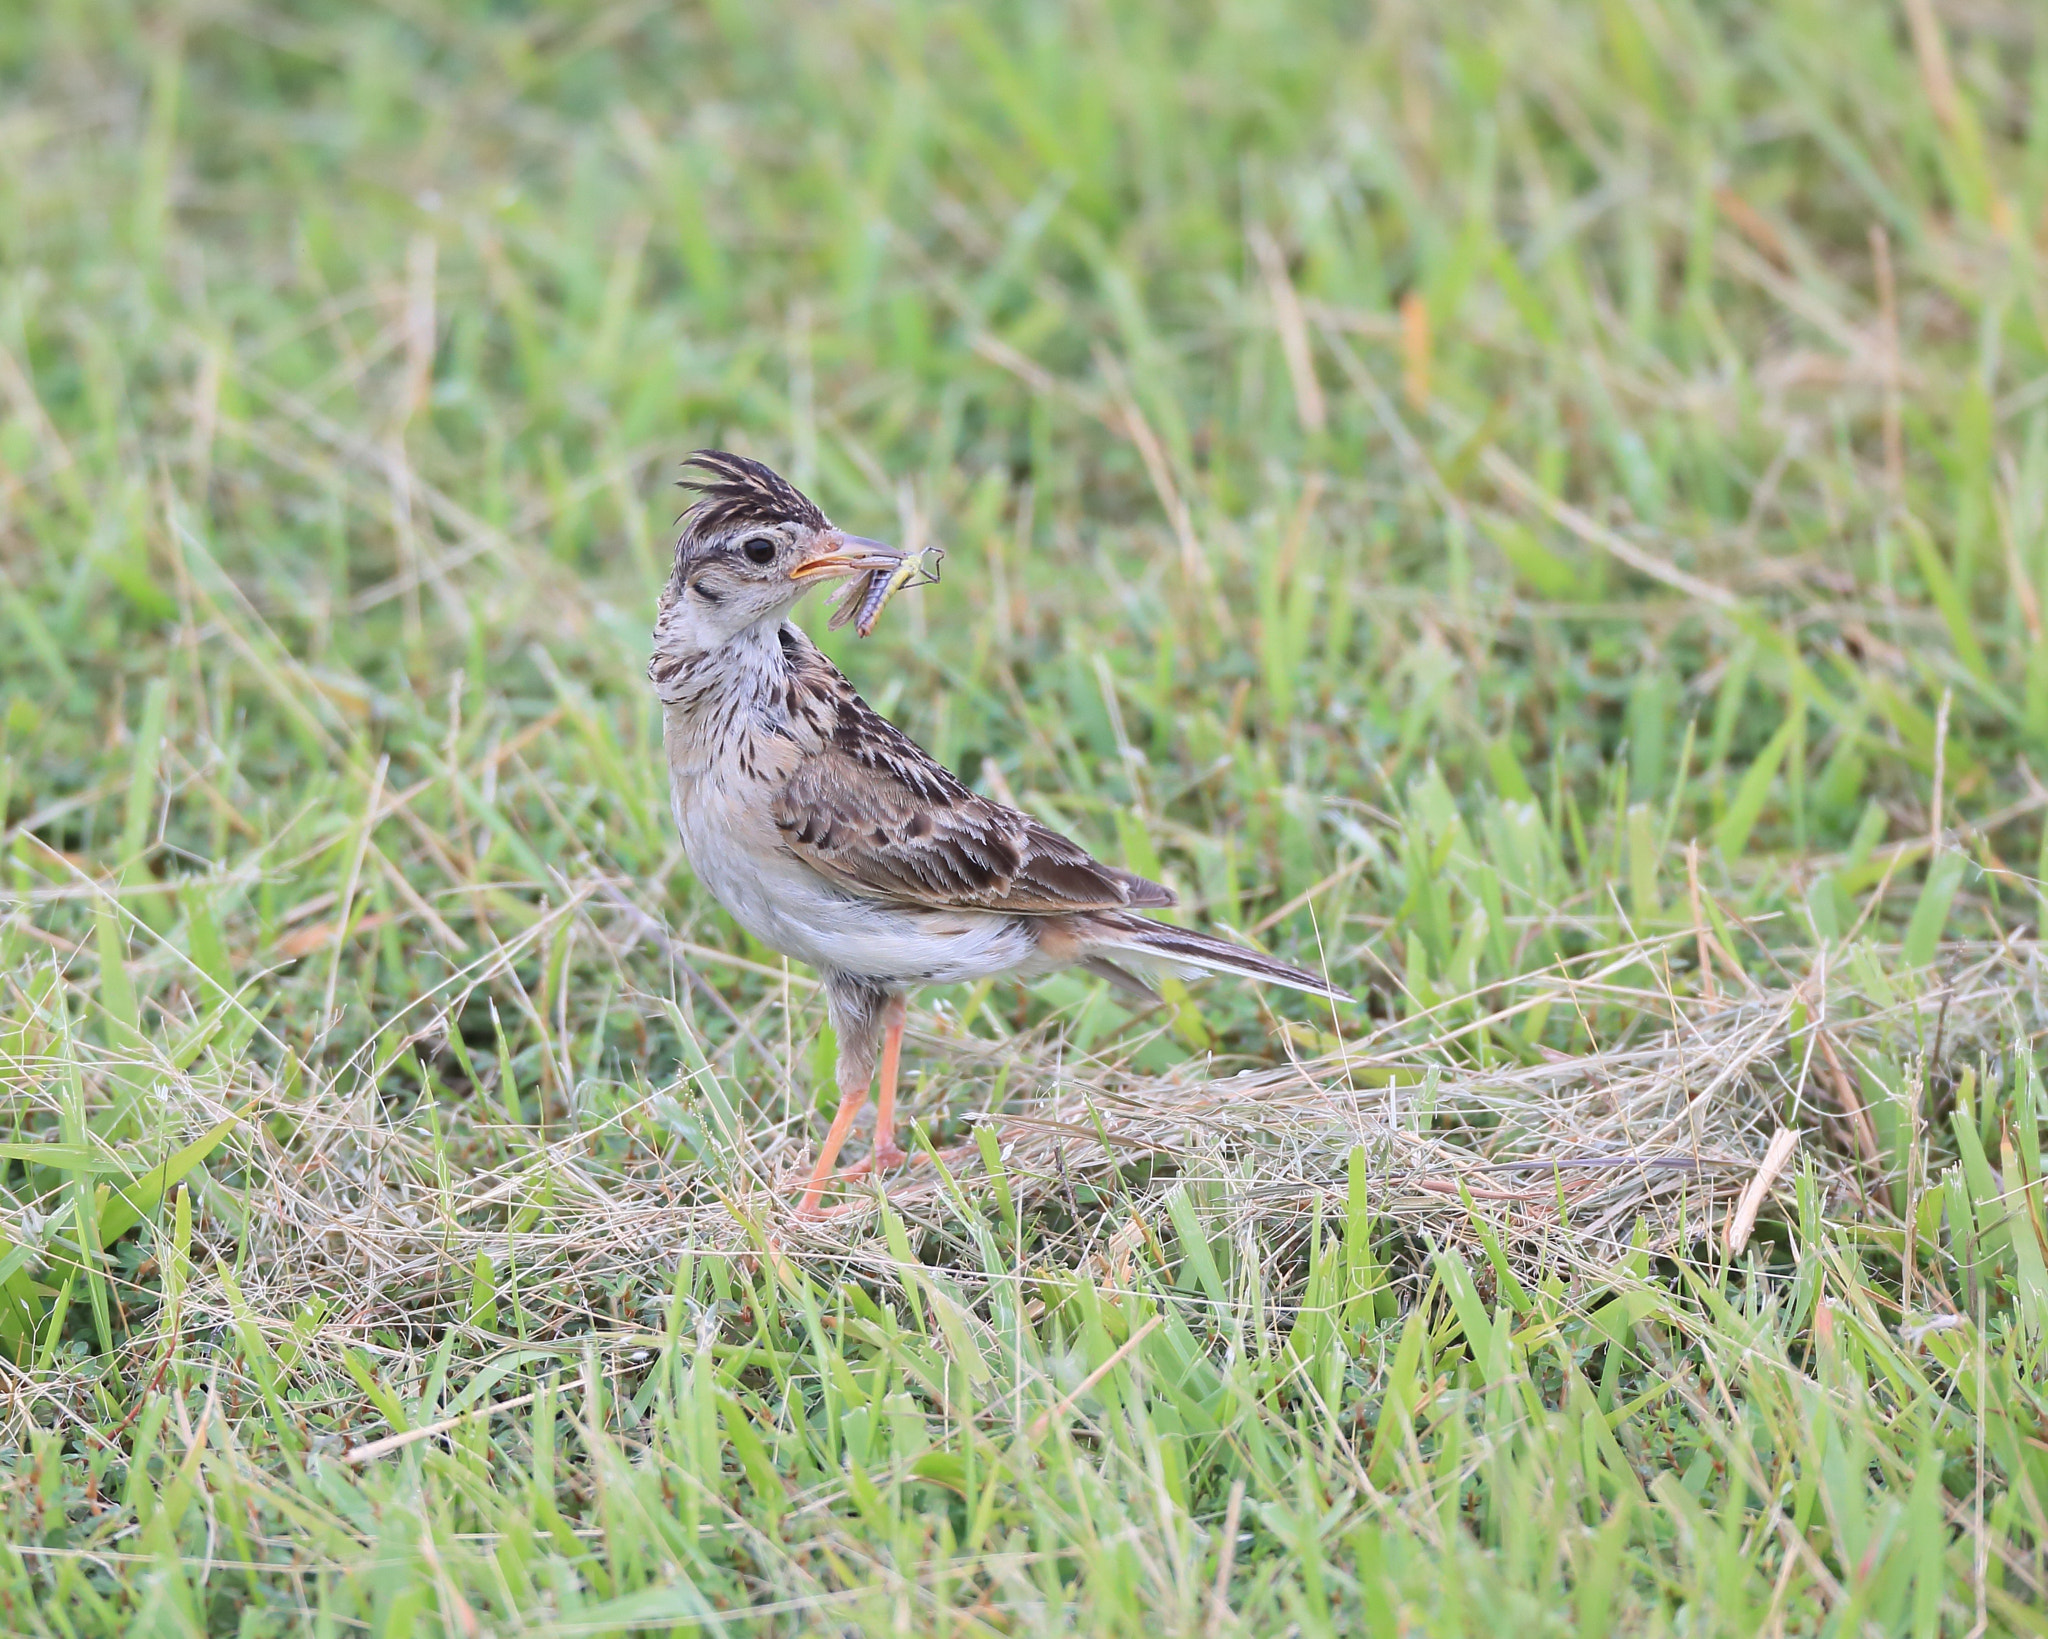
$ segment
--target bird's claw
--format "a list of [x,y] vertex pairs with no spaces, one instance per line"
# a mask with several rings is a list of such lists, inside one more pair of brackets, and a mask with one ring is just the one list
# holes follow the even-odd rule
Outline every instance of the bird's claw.
[[793,1213],[799,1220],[816,1223],[828,1221],[851,1215],[869,1204],[865,1197],[828,1206],[817,1202],[800,1202]]
[[[935,1151],[907,1152],[893,1143],[877,1149],[867,1158],[830,1175],[821,1182],[821,1187],[851,1183],[875,1174],[936,1161],[951,1165],[978,1155],[978,1145],[967,1143]],[[796,1207],[795,1216],[810,1221],[823,1221],[847,1215],[871,1204],[867,1196],[827,1207],[814,1197],[808,1197]]]
[[[829,1185],[851,1183],[877,1172],[894,1170],[912,1158],[892,1143],[884,1147],[879,1147],[866,1159],[817,1180],[817,1191]],[[844,1215],[868,1204],[865,1198],[828,1208],[821,1205],[815,1192],[808,1192],[797,1208],[797,1217],[816,1221]]]

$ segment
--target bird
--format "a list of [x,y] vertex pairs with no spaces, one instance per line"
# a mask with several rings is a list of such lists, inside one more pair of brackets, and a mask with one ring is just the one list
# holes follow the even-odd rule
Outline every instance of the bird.
[[[661,706],[673,819],[695,877],[748,934],[819,973],[837,1043],[838,1109],[803,1187],[797,1213],[817,1217],[827,1185],[905,1162],[896,1140],[896,1088],[907,995],[918,988],[1076,968],[1154,1000],[1157,996],[1130,968],[1223,972],[1337,1001],[1352,999],[1323,976],[1147,914],[1177,904],[1170,888],[1102,860],[1036,818],[972,790],[868,704],[790,616],[805,595],[821,584],[855,582],[850,597],[903,565],[903,550],[837,529],[811,499],[770,467],[743,455],[705,448],[685,460],[682,485],[696,497],[680,520],[672,571],[659,596],[647,675]],[[880,1068],[871,1160],[836,1176],[833,1168]]]

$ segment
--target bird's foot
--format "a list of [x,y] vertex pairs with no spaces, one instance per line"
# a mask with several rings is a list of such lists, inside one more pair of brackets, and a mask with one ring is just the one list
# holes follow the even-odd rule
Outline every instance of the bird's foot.
[[870,1204],[869,1200],[864,1197],[828,1205],[808,1199],[801,1201],[795,1209],[795,1217],[806,1222],[820,1223],[834,1220],[852,1215]]
[[865,1196],[828,1207],[820,1203],[824,1187],[851,1183],[870,1176],[936,1160],[950,1167],[979,1156],[978,1146],[970,1142],[935,1151],[923,1150],[908,1153],[892,1142],[874,1149],[869,1157],[817,1180],[812,1188],[808,1189],[796,1209],[797,1217],[815,1221],[822,1221],[847,1215],[871,1204],[871,1197]]
[[833,1176],[841,1182],[865,1177],[871,1174],[892,1171],[917,1158],[891,1142],[876,1146],[868,1158],[853,1164]]
[[907,1152],[893,1145],[875,1152],[868,1161],[860,1164],[856,1172],[892,1171],[902,1167],[924,1165],[936,1160],[951,1168],[963,1160],[978,1159],[980,1151],[977,1145],[971,1142],[940,1149]]
[[852,1164],[815,1181],[807,1190],[797,1208],[797,1216],[817,1221],[846,1215],[871,1204],[867,1196],[828,1207],[821,1205],[820,1198],[825,1187],[853,1183],[876,1173],[895,1170],[910,1158],[899,1148],[892,1144],[875,1150],[867,1159]]

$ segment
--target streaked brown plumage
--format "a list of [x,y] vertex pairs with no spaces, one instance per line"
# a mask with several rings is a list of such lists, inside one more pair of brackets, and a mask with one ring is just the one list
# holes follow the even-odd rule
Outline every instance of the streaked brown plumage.
[[903,555],[833,528],[812,501],[764,465],[721,451],[691,457],[698,500],[685,517],[672,576],[661,598],[649,675],[663,704],[673,812],[693,869],[732,915],[761,941],[820,970],[839,1044],[840,1109],[805,1188],[801,1210],[814,1211],[877,1065],[882,1074],[873,1165],[895,1165],[894,1090],[905,992],[920,985],[1084,967],[1128,990],[1150,994],[1123,962],[1226,971],[1342,1000],[1344,994],[1310,972],[1140,913],[1175,903],[1169,889],[1105,862],[1029,816],[972,792],[872,709],[786,615],[815,579],[886,574]]
[[1098,862],[1077,844],[1025,815],[970,791],[861,699],[844,677],[815,648],[790,646],[791,690],[804,698],[819,730],[819,749],[798,768],[775,798],[773,814],[788,846],[821,873],[851,888],[918,904],[1031,913],[1171,906],[1171,891],[1117,867]]

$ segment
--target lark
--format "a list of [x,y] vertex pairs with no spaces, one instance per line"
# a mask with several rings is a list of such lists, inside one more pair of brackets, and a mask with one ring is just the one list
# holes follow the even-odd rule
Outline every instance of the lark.
[[[810,589],[838,581],[868,626],[882,587],[902,584],[903,551],[841,531],[797,488],[757,460],[705,449],[685,463],[696,499],[683,518],[671,575],[660,597],[648,675],[662,706],[673,816],[696,877],[748,933],[820,974],[837,1043],[838,1110],[802,1190],[798,1211],[816,1215],[828,1184],[906,1161],[896,1141],[896,1086],[907,995],[918,988],[1079,968],[1147,998],[1155,994],[1129,966],[1187,974],[1214,970],[1346,1002],[1351,999],[1319,975],[1145,914],[1175,905],[1170,889],[1106,862],[1030,816],[974,792],[870,707],[789,616]],[[877,1073],[880,1079],[871,1161],[836,1175],[833,1168]]]

